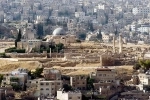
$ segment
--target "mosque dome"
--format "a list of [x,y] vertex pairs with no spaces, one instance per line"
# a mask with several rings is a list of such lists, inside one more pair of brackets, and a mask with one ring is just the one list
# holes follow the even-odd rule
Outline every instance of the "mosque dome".
[[63,28],[56,28],[53,32],[53,34],[54,36],[59,35],[66,35],[66,33]]

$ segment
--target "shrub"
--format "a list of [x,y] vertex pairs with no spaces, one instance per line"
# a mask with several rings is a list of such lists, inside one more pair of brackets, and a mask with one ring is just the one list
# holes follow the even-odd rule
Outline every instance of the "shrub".
[[8,56],[4,53],[0,53],[0,58],[10,58],[10,56]]
[[42,75],[41,75],[43,71],[43,68],[36,68],[35,72],[33,72],[33,76],[36,77],[42,77]]
[[138,63],[136,63],[135,65],[134,63],[133,69],[136,70],[140,69],[141,67],[142,66]]
[[76,42],[81,43],[81,40],[77,39]]
[[19,53],[25,53],[25,49],[17,49],[16,47],[12,47],[12,48],[5,49],[5,52],[8,53],[16,52]]

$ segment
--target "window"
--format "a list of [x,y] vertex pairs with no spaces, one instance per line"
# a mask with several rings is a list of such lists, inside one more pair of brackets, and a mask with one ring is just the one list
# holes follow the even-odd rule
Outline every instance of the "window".
[[45,85],[42,83],[40,83],[40,85]]
[[69,99],[72,99],[72,97],[69,97]]
[[60,83],[57,83],[57,85],[60,85]]
[[49,90],[49,88],[46,88],[46,90]]
[[43,90],[43,88],[39,89],[42,90]]
[[51,84],[54,85],[54,83]]
[[46,85],[49,85],[49,83],[46,83]]
[[54,90],[53,87],[52,90]]
[[80,97],[77,98],[80,99]]

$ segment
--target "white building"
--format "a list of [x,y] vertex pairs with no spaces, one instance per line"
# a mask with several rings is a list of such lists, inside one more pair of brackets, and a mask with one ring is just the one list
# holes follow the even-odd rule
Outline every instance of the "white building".
[[104,10],[109,7],[110,6],[108,6],[104,4],[98,4],[98,9],[103,9]]
[[63,90],[59,90],[58,92],[57,90],[57,100],[82,100],[82,93],[78,91],[74,91],[64,92]]
[[132,13],[135,15],[141,13],[142,14],[146,14],[150,13],[150,8],[148,7],[141,7],[137,8],[138,7],[132,9]]
[[88,34],[85,40],[88,41],[95,41],[97,37],[97,34]]
[[141,27],[137,28],[137,31],[144,33],[145,32],[149,33],[150,29],[149,25],[141,25]]
[[24,86],[28,78],[28,73],[27,75],[28,71],[27,69],[20,69],[22,68],[18,69],[14,71],[11,72],[11,74],[5,75],[2,81],[2,85],[11,84],[17,84],[21,86]]
[[110,42],[111,36],[110,38],[109,34],[102,34],[102,38],[103,42],[107,43]]
[[75,12],[75,17],[77,18],[81,18],[81,19],[85,17],[85,12]]
[[150,70],[149,70],[145,73],[141,73],[137,76],[139,77],[140,84],[145,85],[150,85]]

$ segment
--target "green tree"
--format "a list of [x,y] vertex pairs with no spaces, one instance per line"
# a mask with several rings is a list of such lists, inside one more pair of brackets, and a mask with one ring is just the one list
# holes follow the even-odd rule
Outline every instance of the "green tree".
[[21,41],[22,33],[21,35],[21,30],[20,28],[18,34],[17,39],[16,37],[17,42]]
[[94,23],[88,23],[89,29],[89,30],[93,32],[94,31],[93,24]]
[[11,84],[11,85],[14,91],[15,90],[16,91],[21,90],[21,86],[17,84]]
[[33,72],[33,76],[36,77],[41,77],[43,75],[41,75],[43,71],[43,68],[36,68],[35,72]]
[[146,71],[149,70],[150,66],[150,60],[141,60],[140,59],[139,64],[142,66],[140,67]]
[[105,24],[108,24],[108,14],[105,13],[105,16],[106,20]]
[[20,28],[17,36],[17,37],[15,41],[15,47],[17,47],[17,42],[20,42],[21,41],[22,33],[21,35],[21,30]]
[[87,89],[89,90],[94,89],[94,88],[93,84],[95,80],[89,77],[87,77]]
[[150,86],[144,86],[143,88],[145,89],[143,90],[150,91]]
[[136,70],[140,69],[141,67],[142,66],[138,63],[136,63],[135,65],[134,63],[133,69]]
[[0,75],[0,83],[1,83],[3,79],[3,75],[1,73]]
[[79,39],[84,40],[85,40],[86,36],[86,34],[84,33],[80,33],[78,36]]
[[118,31],[116,26],[115,32],[114,32],[116,36],[118,33]]
[[150,66],[150,60],[146,60],[145,62],[145,66],[144,66],[146,70],[149,70]]
[[77,39],[76,41],[77,43],[81,43],[81,40]]
[[38,7],[38,10],[42,10],[42,5],[41,3]]
[[102,40],[102,36],[101,31],[100,29],[99,32],[97,35],[97,39],[98,39]]
[[66,84],[64,84],[63,87],[64,91],[68,91],[72,90],[72,87],[70,85]]
[[38,34],[39,38],[42,38],[43,34],[44,34],[43,29],[43,25],[44,24],[40,23],[38,24],[37,25],[37,36]]
[[10,81],[13,82],[18,82],[19,80],[19,78],[15,77],[10,78]]
[[64,50],[64,44],[60,43],[58,45],[57,43],[55,47],[56,47],[57,52],[60,52],[63,48]]

